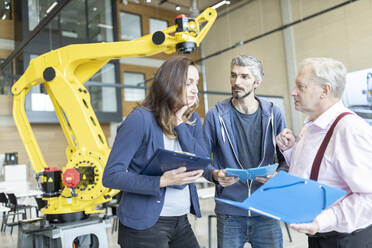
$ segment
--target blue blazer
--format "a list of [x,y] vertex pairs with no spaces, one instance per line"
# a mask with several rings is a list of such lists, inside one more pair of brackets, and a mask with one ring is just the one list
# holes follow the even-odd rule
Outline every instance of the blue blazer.
[[[104,171],[102,183],[106,187],[121,190],[123,192],[117,214],[122,224],[131,228],[139,230],[143,230],[153,226],[157,222],[164,203],[165,192],[166,188],[160,188],[160,176],[149,176],[140,174],[149,161],[154,152],[159,148],[164,148],[163,133],[155,118],[153,113],[143,108],[137,108],[128,115],[118,128],[116,138]],[[174,129],[177,133],[179,142],[183,151],[205,156],[208,155],[204,147],[202,125],[198,113],[192,113],[191,121],[195,120],[194,125],[180,124]],[[191,200],[191,213],[201,218],[200,208],[196,188],[194,184],[189,185]]]

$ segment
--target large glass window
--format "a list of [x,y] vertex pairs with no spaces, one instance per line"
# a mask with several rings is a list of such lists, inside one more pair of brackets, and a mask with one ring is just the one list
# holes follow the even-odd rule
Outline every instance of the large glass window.
[[[29,30],[32,31],[47,14],[50,10],[50,8],[52,8],[55,1],[53,0],[28,0],[28,18]],[[53,30],[58,30],[58,20],[59,19],[55,18],[51,21],[50,26]]]
[[140,15],[133,14],[125,12],[121,12],[120,14],[121,32],[121,39],[126,40],[131,40],[136,39],[142,36],[141,22],[141,18]]
[[153,33],[157,31],[162,30],[168,27],[168,22],[165,20],[158,19],[156,18],[149,18],[149,25],[150,33]]
[[[0,95],[11,95],[11,93],[12,79],[8,76],[12,74],[12,65],[10,62],[5,68],[5,69],[0,72]],[[0,64],[4,62],[4,60],[2,59],[0,59]]]
[[[115,1],[109,0],[72,0],[52,20],[50,24],[37,35],[24,49],[25,56],[24,61],[20,60],[20,71],[24,71],[27,65],[23,66],[29,61],[29,54],[41,54],[67,45],[79,43],[102,42],[111,42],[118,38],[113,34],[116,29],[116,22],[113,21],[116,16],[116,5],[111,4]],[[91,103],[100,122],[116,121],[122,118],[120,89],[112,87],[102,87],[99,85],[90,86],[86,85],[91,95]],[[25,106],[30,122],[57,122],[53,107],[43,85],[39,85],[32,88],[27,97]],[[23,24],[23,29],[27,32],[31,31],[43,20],[58,1],[54,0],[28,0],[22,1],[22,8],[25,12]],[[114,62],[106,65],[87,82],[102,83],[120,83],[119,63]]]
[[[138,86],[142,86],[143,87],[145,83],[145,76],[143,73],[129,72],[124,72],[124,85]],[[144,100],[145,96],[145,89],[128,88],[124,88],[124,100],[127,101],[140,101]]]
[[[48,33],[56,33],[57,37],[50,37],[57,40],[59,36],[69,38],[81,40],[85,42],[108,41],[114,41],[113,32],[112,11],[111,0],[75,0],[69,2],[63,9],[58,16],[54,18],[48,26]],[[28,0],[28,17],[29,31],[33,30],[47,14],[55,4],[56,0]]]
[[85,11],[85,0],[75,0],[68,3],[61,12],[60,18],[61,32],[62,36],[65,37],[81,39],[87,39],[87,27]]
[[[112,87],[89,86],[88,89],[90,93],[91,97],[91,102],[92,106],[95,111],[104,112],[116,112],[117,108],[116,89]],[[111,83],[115,83],[115,68],[114,64],[108,63],[87,82],[92,82]]]
[[113,34],[113,27],[111,9],[110,1],[94,0],[88,0],[88,39],[91,41],[114,41]]

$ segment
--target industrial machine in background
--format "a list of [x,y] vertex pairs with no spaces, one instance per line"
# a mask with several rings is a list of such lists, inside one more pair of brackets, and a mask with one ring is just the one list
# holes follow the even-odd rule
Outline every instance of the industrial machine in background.
[[372,72],[367,72],[365,77],[366,83],[366,88],[361,90],[362,95],[366,95],[366,99],[365,104],[353,104],[349,106],[348,107],[354,112],[362,118],[368,123],[372,126]]
[[368,95],[366,96],[367,100],[369,106],[372,107],[372,72],[369,72],[366,77],[366,79],[367,89],[362,91],[362,93]]
[[[51,51],[32,60],[24,73],[11,89],[14,96],[13,107],[13,117],[33,168],[42,187],[43,199],[47,201],[47,206],[41,210],[49,223],[66,223],[78,220],[83,223],[89,215],[103,212],[96,207],[111,200],[118,190],[106,188],[102,185],[102,176],[110,151],[106,139],[92,107],[88,90],[84,87],[84,83],[112,59],[118,59],[126,57],[136,57],[149,56],[163,52],[169,54],[176,52],[183,54],[188,54],[195,51],[215,21],[217,14],[214,9],[208,8],[195,19],[190,19],[182,14],[176,17],[176,25],[132,41],[104,43],[81,44],[71,45]],[[30,89],[38,84],[43,84],[52,102],[61,127],[68,143],[66,150],[67,164],[62,170],[47,165],[41,152],[25,112],[25,98]],[[84,233],[72,231],[68,234],[57,236],[61,239],[68,240],[61,247],[71,247],[71,235],[83,235],[95,232],[87,229]],[[70,225],[65,224],[59,230],[67,230]],[[104,240],[100,240],[100,247],[104,247]],[[52,234],[53,228],[47,228]],[[79,223],[79,230],[83,229]]]

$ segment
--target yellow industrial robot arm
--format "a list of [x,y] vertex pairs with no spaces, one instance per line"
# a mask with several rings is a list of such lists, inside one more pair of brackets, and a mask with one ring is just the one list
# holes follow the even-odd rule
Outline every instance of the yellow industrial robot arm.
[[[48,202],[48,206],[43,212],[48,215],[65,214],[83,212],[87,214],[97,212],[96,205],[109,201],[118,191],[109,189],[102,186],[102,174],[110,151],[103,132],[90,103],[90,95],[83,84],[105,65],[109,60],[127,57],[137,57],[148,56],[163,52],[170,53],[177,51],[183,53],[190,53],[195,50],[215,21],[217,14],[214,9],[208,8],[194,20],[179,14],[176,20],[176,25],[132,41],[113,42],[109,43],[81,44],[71,45],[49,52],[31,60],[29,67],[11,89],[14,96],[13,109],[13,117],[33,167],[36,172],[44,177],[43,185],[44,197]],[[58,190],[58,185],[50,186],[59,182],[61,174],[55,174],[55,169],[50,169],[46,163],[38,145],[24,109],[25,97],[30,89],[37,84],[43,84],[52,102],[61,126],[68,143],[66,154],[68,161],[62,172],[62,186]]]

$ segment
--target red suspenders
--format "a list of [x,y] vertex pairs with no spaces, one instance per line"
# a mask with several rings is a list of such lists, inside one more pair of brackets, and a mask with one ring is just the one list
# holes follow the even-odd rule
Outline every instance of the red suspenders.
[[321,162],[323,158],[324,154],[329,142],[332,135],[335,127],[340,120],[345,116],[353,113],[347,112],[343,112],[338,116],[326,134],[325,138],[324,138],[322,143],[315,157],[312,167],[310,177],[311,180],[313,180],[317,181],[320,167]]

